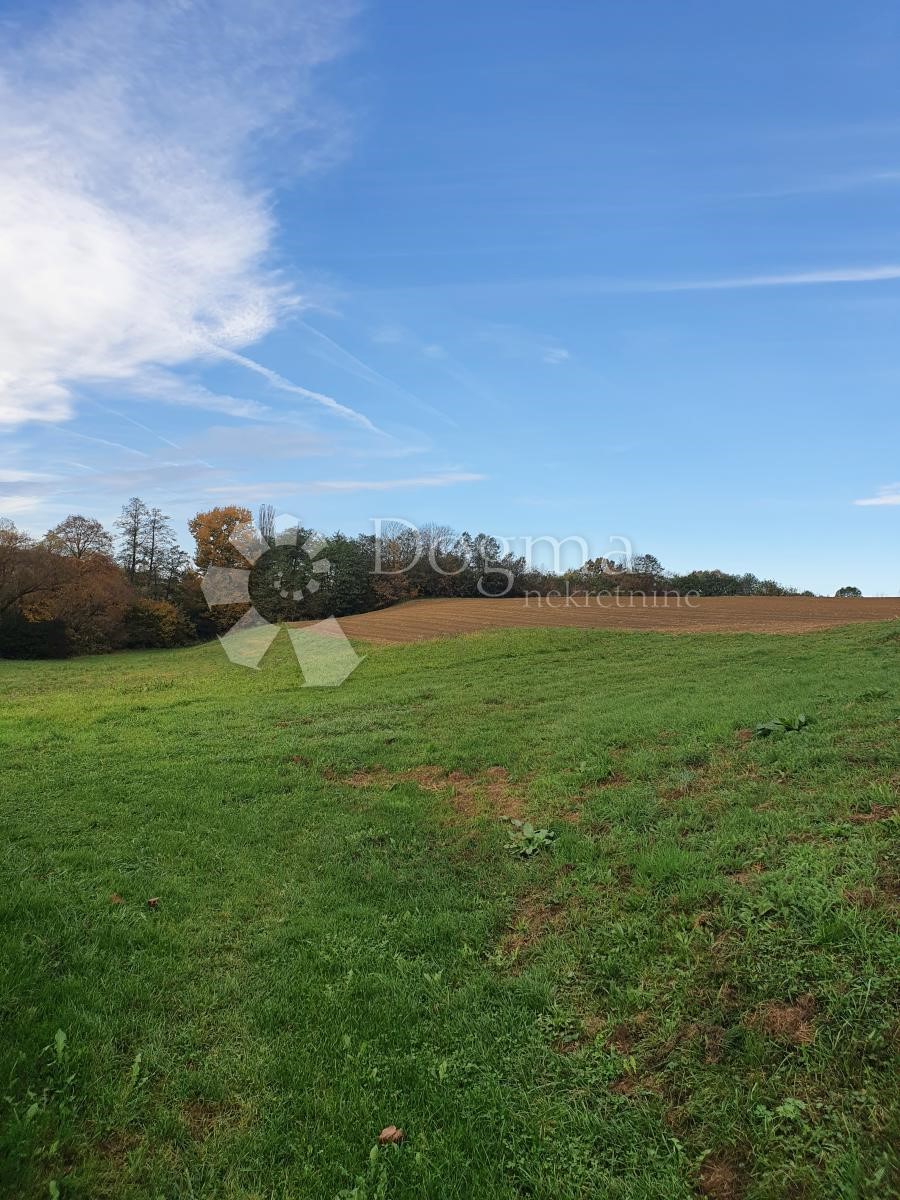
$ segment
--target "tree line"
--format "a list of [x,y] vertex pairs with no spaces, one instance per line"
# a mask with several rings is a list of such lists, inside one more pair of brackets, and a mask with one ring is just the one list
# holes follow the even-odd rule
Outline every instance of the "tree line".
[[[125,504],[111,532],[94,518],[72,513],[38,539],[0,517],[0,657],[55,657],[120,649],[183,646],[225,632],[251,605],[272,622],[350,615],[416,598],[544,595],[558,591],[625,594],[784,595],[797,593],[773,580],[709,569],[678,575],[666,571],[654,555],[641,555],[623,565],[598,557],[571,571],[540,571],[487,534],[455,533],[450,527],[431,524],[416,529],[399,521],[385,526],[378,535],[319,534],[311,528],[276,529],[275,510],[265,504],[255,516],[244,506],[228,505],[198,513],[188,524],[195,543],[192,556],[179,546],[169,516],[135,496]],[[219,568],[244,570],[246,576],[227,576],[235,588],[233,602],[210,608],[203,590]]]

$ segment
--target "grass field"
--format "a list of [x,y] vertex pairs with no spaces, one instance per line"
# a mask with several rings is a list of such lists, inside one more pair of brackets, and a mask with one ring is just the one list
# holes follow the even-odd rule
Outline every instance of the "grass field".
[[[0,1195],[12,1197],[424,1200],[546,1200],[830,1197],[879,1199],[898,1194],[895,1117],[898,864],[896,859],[900,634],[894,622],[789,637],[521,630],[402,646],[369,646],[365,663],[336,691],[304,690],[283,634],[257,673],[229,665],[217,646],[49,663],[0,663],[0,792],[3,808]],[[517,813],[555,834],[526,859],[510,847]],[[802,731],[755,740],[746,730],[776,715],[811,717]],[[406,1131],[402,1143],[378,1148],[378,1132],[392,1123]]]

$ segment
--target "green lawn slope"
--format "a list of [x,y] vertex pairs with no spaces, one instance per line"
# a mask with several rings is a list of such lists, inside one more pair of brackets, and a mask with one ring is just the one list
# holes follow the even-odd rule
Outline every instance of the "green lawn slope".
[[[306,690],[283,634],[257,673],[228,664],[218,645],[57,663],[0,663],[0,790],[4,835],[0,935],[1,1195],[13,1197],[425,1200],[764,1198],[878,1198],[897,1194],[896,1124],[892,1126],[896,1035],[900,634],[893,623],[791,637],[523,631],[376,649],[340,689]],[[519,856],[508,816],[518,814],[550,832],[530,858]],[[749,738],[757,722],[806,713],[811,723],[798,733]],[[392,1124],[405,1131],[400,1144],[378,1147],[379,1131]]]

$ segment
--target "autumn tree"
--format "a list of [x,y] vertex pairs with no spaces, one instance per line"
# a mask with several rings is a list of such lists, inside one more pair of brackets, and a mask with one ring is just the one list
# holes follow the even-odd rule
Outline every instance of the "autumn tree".
[[112,558],[113,552],[113,538],[98,520],[78,514],[71,514],[47,532],[44,539],[45,545],[56,554],[68,556],[80,560],[91,554],[102,554]]
[[28,535],[21,531],[8,519],[2,518],[0,522],[0,618],[24,604],[52,591],[58,580],[58,558],[44,547],[36,545]]
[[20,606],[28,619],[59,621],[64,625],[69,642],[77,652],[97,652],[122,645],[122,624],[127,608],[135,599],[134,592],[121,569],[107,555],[89,554],[82,558],[58,556],[54,588]]
[[252,516],[250,510],[242,506],[227,505],[196,514],[187,525],[196,542],[195,561],[201,572],[211,566],[230,567],[247,567],[247,561],[231,543],[231,539],[238,530],[252,527]]

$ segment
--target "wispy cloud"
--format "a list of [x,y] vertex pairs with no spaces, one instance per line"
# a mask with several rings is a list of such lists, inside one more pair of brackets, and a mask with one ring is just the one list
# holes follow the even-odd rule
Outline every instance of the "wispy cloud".
[[289,380],[267,367],[243,355],[227,349],[222,348],[217,351],[218,356],[237,364],[263,377],[270,385],[279,390],[311,400],[339,416],[347,419],[370,432],[377,433],[382,432],[363,414],[339,402],[331,396],[308,389]]
[[881,168],[814,179],[741,193],[739,198],[748,199],[776,199],[812,195],[847,192],[874,187],[895,185],[900,182],[900,170]]
[[43,495],[30,495],[22,494],[16,495],[0,494],[0,514],[7,516],[14,513],[28,512],[41,506],[47,498]]
[[879,487],[877,494],[873,497],[858,499],[853,502],[858,506],[900,506],[900,482]]
[[431,487],[443,487],[486,480],[487,476],[475,473],[452,471],[396,479],[364,480],[271,481],[257,483],[210,487],[206,490],[213,494],[227,494],[235,498],[263,499],[267,496],[279,494],[310,493],[348,493],[374,491],[378,492]]
[[[261,140],[275,132],[294,135],[292,158],[303,170],[329,161],[339,152],[345,126],[316,95],[315,70],[343,50],[350,5],[342,0],[312,0],[300,6],[275,0],[220,0],[216,4],[93,0],[56,7],[55,24],[16,38],[7,26],[0,62],[0,226],[0,424],[66,419],[79,386],[105,381],[154,391],[172,367],[209,356],[211,347],[246,347],[273,328],[285,310],[303,302],[271,268],[273,221],[267,197],[253,181],[253,157]],[[173,401],[175,384],[169,376],[167,400]]]
[[5,484],[29,482],[49,481],[55,478],[53,475],[22,470],[10,469],[0,469],[0,484]]
[[479,340],[496,348],[505,358],[526,361],[538,360],[549,365],[558,365],[568,360],[571,354],[557,339],[549,335],[539,334],[511,324],[495,323],[487,326],[479,332]]
[[[446,414],[397,383],[364,361],[319,329],[304,321],[299,321],[300,326],[318,342],[326,351],[326,357],[332,362],[357,377],[379,386],[383,386],[396,395],[417,407],[439,418],[449,425],[455,426],[456,422]],[[373,341],[384,340],[373,337]],[[395,345],[397,339],[391,339]]]
[[610,285],[610,290],[658,292],[705,291],[826,285],[831,284],[876,282],[900,279],[900,263],[874,266],[854,267],[843,267],[811,271],[735,276],[720,278],[689,280]]

